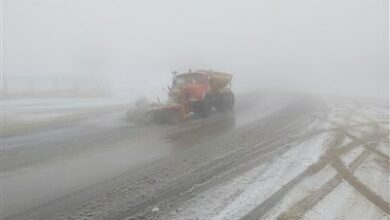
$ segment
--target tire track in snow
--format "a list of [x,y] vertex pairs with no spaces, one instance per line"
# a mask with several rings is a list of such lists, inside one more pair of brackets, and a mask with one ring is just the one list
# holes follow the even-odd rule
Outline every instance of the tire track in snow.
[[[156,198],[149,200],[129,208],[129,209],[117,216],[110,216],[114,219],[120,219],[131,216],[146,218],[144,217],[150,214],[148,211],[159,203],[163,203],[168,199],[173,199],[169,197],[173,194],[179,195],[183,198],[183,193],[192,193],[192,189],[194,186],[203,184],[213,177],[230,170],[230,174],[226,181],[232,178],[232,176],[242,174],[242,169],[234,169],[235,167],[239,168],[239,164],[251,162],[254,160],[258,161],[263,158],[263,163],[268,161],[267,158],[273,158],[272,154],[277,154],[289,148],[288,143],[299,141],[317,135],[324,131],[320,130],[316,130],[307,134],[294,137],[282,138],[295,127],[291,127],[293,128],[283,129],[280,131],[269,141],[257,143],[249,148],[247,146],[243,151],[243,148],[237,150],[229,153],[193,171],[188,175],[193,177],[189,179],[187,175],[180,178],[165,189],[163,193],[159,195],[155,195]],[[219,181],[211,184],[221,184],[221,179]],[[207,184],[209,189],[211,186]],[[131,213],[133,213],[138,213],[135,215]]]
[[351,111],[349,112],[345,121],[345,125],[331,129],[336,132],[336,134],[333,140],[329,145],[328,149],[324,156],[319,159],[319,161],[309,167],[281,188],[274,194],[263,202],[242,218],[242,219],[247,220],[256,220],[260,218],[280,201],[294,186],[301,182],[307,177],[314,174],[319,172],[326,166],[331,163],[339,159],[340,156],[350,151],[357,146],[364,145],[372,141],[379,140],[383,139],[384,134],[377,135],[373,134],[360,139],[356,138],[351,142],[342,146],[337,148],[343,141],[347,135],[347,127],[348,127],[353,115],[358,109],[351,109]]
[[352,141],[352,142],[341,147],[336,149],[330,149],[326,152],[324,156],[320,158],[320,160],[309,167],[293,179],[288,183],[282,187],[272,196],[263,202],[241,219],[248,220],[257,219],[261,218],[264,214],[277,204],[295,185],[303,181],[307,177],[316,173],[320,171],[338,157],[350,151],[355,147],[369,142],[375,139],[372,137],[367,137],[367,138],[359,140]]
[[[310,210],[337,187],[342,181],[342,176],[337,175],[323,185],[317,190],[311,192],[308,196],[296,203],[292,206],[286,211],[281,214],[276,218],[279,220],[296,220],[300,219],[305,215],[308,210]],[[365,149],[349,166],[350,170],[352,174],[366,158],[367,159],[370,154],[370,152]]]
[[[390,156],[382,152],[374,147],[375,146],[377,145],[366,144],[368,145],[363,145],[363,147],[364,147],[368,150],[376,154],[381,157],[387,161],[389,161],[390,160]],[[357,140],[355,139],[359,139],[357,137],[351,134],[347,133],[346,135],[352,139]]]
[[[326,196],[334,190],[343,180],[343,176],[339,172],[338,174],[321,187],[318,189],[310,193],[310,195],[296,203],[292,206],[286,211],[281,214],[276,218],[279,220],[293,220],[300,219],[304,216],[307,211],[311,209],[320,201]],[[373,144],[372,143],[364,144],[365,150],[350,164],[348,169],[344,166],[338,158],[332,162],[334,167],[335,162],[340,162],[351,175],[356,179],[358,179],[352,175],[357,168],[371,153],[375,153],[388,161],[388,155],[384,154],[375,148],[381,142],[379,137],[377,142]],[[330,124],[341,126],[345,129],[353,129],[357,127],[364,126],[372,126],[374,133],[380,130],[378,124],[383,122],[376,122],[373,120],[371,118],[369,123],[355,123],[354,125],[344,126],[337,123],[332,123]],[[353,140],[360,140],[357,137],[345,131],[344,134]],[[382,207],[387,207],[382,201],[378,201],[381,203]],[[375,195],[370,194],[374,199]]]
[[383,211],[388,214],[390,214],[390,204],[374,192],[367,186],[351,173],[339,159],[335,159],[337,160],[333,161],[333,165],[336,169],[337,171],[343,178],[346,181],[363,196]]

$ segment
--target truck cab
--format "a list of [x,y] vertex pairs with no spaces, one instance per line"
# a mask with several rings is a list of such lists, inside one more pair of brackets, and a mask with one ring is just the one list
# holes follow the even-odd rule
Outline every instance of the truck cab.
[[181,98],[180,99],[185,102],[196,102],[203,101],[210,92],[210,84],[209,77],[207,74],[195,72],[191,72],[189,73],[185,73],[177,75],[173,77],[172,85],[169,96],[175,99]]

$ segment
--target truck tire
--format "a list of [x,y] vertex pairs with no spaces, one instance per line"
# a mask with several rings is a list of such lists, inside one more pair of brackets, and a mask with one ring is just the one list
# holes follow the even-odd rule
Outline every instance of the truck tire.
[[220,113],[224,113],[225,111],[225,107],[224,94],[221,94],[217,96],[215,102],[214,107],[216,111]]
[[234,96],[233,92],[229,92],[225,94],[225,107],[227,111],[232,111],[234,107]]
[[219,95],[218,96],[215,102],[215,104],[214,106],[217,112],[224,113],[233,109],[234,105],[234,94],[231,92],[227,92]]
[[202,101],[197,103],[195,108],[193,109],[195,110],[194,113],[198,116],[203,118],[207,118],[210,114],[212,110],[211,100],[210,100],[209,96],[205,96],[204,100]]

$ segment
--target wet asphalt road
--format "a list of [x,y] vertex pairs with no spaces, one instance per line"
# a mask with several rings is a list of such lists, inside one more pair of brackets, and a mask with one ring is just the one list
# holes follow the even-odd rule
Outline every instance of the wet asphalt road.
[[[308,126],[315,120],[326,116],[328,110],[324,104],[309,97],[277,96],[267,96],[263,95],[254,100],[249,98],[238,100],[234,114],[213,114],[209,119],[193,119],[176,126],[151,125],[147,126],[136,126],[124,121],[124,111],[117,111],[69,124],[56,126],[20,135],[3,138],[2,150],[2,171],[1,175],[3,190],[2,219],[123,219],[131,217],[148,219],[154,217],[150,209],[156,204],[165,201],[168,206],[184,201],[190,197],[186,192],[195,185],[204,184],[205,189],[234,177],[246,170],[272,159],[289,149],[289,144],[315,132],[308,130]],[[210,180],[217,175],[222,177],[217,180]]]

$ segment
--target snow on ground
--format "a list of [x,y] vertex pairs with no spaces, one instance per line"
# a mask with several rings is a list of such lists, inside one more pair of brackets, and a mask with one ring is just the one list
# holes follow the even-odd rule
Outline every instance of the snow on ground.
[[389,161],[385,161],[387,160],[378,156],[378,155],[373,154],[356,170],[355,175],[358,179],[364,183],[369,186],[372,191],[384,199],[385,201],[390,202],[390,172],[388,165]]
[[214,217],[214,219],[239,219],[250,211],[263,201],[271,196],[281,187],[286,184],[309,166],[318,160],[323,151],[323,144],[326,136],[320,136],[320,137],[307,141],[287,152],[274,161],[267,169],[267,171],[262,175],[242,193],[233,200],[224,210]]
[[60,126],[68,124],[71,122],[78,122],[93,116],[106,114],[114,112],[121,112],[124,116],[124,112],[132,105],[130,100],[122,98],[101,97],[99,98],[62,98],[40,99],[9,99],[3,100],[2,117],[2,122],[5,129],[3,131],[3,136],[7,137],[16,135],[33,133],[38,130],[47,128],[51,126]]
[[18,122],[48,120],[63,116],[71,115],[80,113],[103,107],[111,106],[115,106],[127,104],[131,101],[123,98],[103,97],[97,98],[57,98],[35,99],[7,99],[3,100],[3,110],[2,108],[3,119],[7,121],[14,121]]
[[324,168],[324,169],[317,173],[311,176],[300,183],[289,192],[285,198],[271,210],[266,214],[264,215],[262,219],[267,219],[271,220],[276,219],[283,212],[287,210],[298,201],[302,200],[309,195],[314,191],[319,189],[322,185],[330,180],[336,176],[336,171],[329,165]]
[[60,107],[63,108],[78,108],[98,106],[103,106],[121,103],[125,102],[134,101],[125,98],[119,97],[106,97],[84,98],[77,98],[41,98],[19,99],[4,99],[3,104],[5,105],[5,109],[16,107],[39,108],[56,109]]
[[361,113],[375,116],[375,118],[382,120],[388,120],[389,118],[389,114],[388,107],[382,106],[373,106],[373,105],[368,107],[364,109],[361,109],[360,111]]
[[378,145],[378,150],[387,155],[390,155],[390,147],[389,142],[383,142]]
[[352,142],[352,139],[348,137],[344,137],[343,141],[339,144],[340,145],[335,147],[346,146],[344,145],[348,144]]
[[314,220],[318,219],[327,220],[339,220],[343,219],[360,220],[366,220],[370,219],[374,220],[388,220],[388,216],[375,206],[369,202],[349,185],[343,182],[335,188],[331,193],[322,200],[311,210],[304,215],[304,220]]
[[[226,183],[211,188],[187,201],[160,219],[239,219],[245,216],[276,193],[280,189],[301,173],[309,166],[317,161],[327,148],[338,149],[348,146],[353,146],[343,154],[337,155],[330,154],[329,164],[317,172],[307,177],[290,188],[286,195],[261,217],[261,219],[290,219],[288,214],[292,214],[292,220],[301,218],[308,219],[390,219],[384,208],[379,209],[381,201],[377,200],[373,203],[357,190],[360,184],[367,188],[372,197],[378,196],[388,203],[390,199],[390,171],[388,157],[383,155],[389,155],[389,142],[385,139],[377,139],[372,142],[353,145],[357,141],[365,137],[374,137],[388,130],[383,124],[388,125],[388,122],[382,120],[386,119],[381,110],[371,108],[367,106],[353,104],[343,105],[328,104],[333,108],[325,127],[329,132],[296,146],[278,158],[264,165],[255,168]],[[336,146],[329,146],[329,139],[341,138],[341,142]],[[341,174],[337,162],[338,158],[347,170],[345,174]],[[342,175],[352,175],[352,179],[356,177],[359,183],[347,183],[348,177]],[[377,148],[367,152],[366,146]]]
[[[292,148],[288,151],[275,159],[264,164],[260,164],[239,176],[196,195],[165,215],[160,219],[239,219],[245,216],[263,202],[270,198],[279,190],[313,164],[318,161],[327,149],[330,136],[343,136],[338,146],[330,146],[338,150],[342,147],[364,137],[376,136],[388,129],[388,118],[383,108],[351,104],[336,104],[328,103],[333,110],[329,116],[313,116],[313,123],[307,127],[307,131],[316,130],[324,124],[322,117],[326,117],[328,121],[324,127],[329,131],[298,144],[291,143]],[[389,219],[389,215],[380,209],[361,194],[340,175],[338,177],[334,163],[334,159],[340,159],[343,165],[348,168],[350,164],[367,151],[364,144],[357,144],[343,155],[336,155],[325,167],[288,189],[287,194],[262,216],[263,219],[275,219],[301,201],[320,189],[332,180],[336,180],[323,197],[302,213],[304,219]],[[69,190],[68,185],[83,186],[90,184],[92,180],[104,180],[115,173],[107,167],[115,168],[118,172],[138,163],[133,150],[122,148],[105,153],[98,152],[85,159],[76,157],[69,161],[56,161],[52,168],[38,167],[29,169],[30,174],[22,178],[5,173],[1,175],[4,183],[9,185],[13,200],[7,202],[9,211],[20,211],[14,204],[22,204],[27,209],[27,205],[33,204],[35,198],[42,196],[42,200],[51,199]],[[28,120],[34,121],[49,120],[62,116],[128,103],[128,100],[99,98],[87,99],[73,99],[64,99],[6,100],[3,115],[6,120],[10,119],[24,122]],[[390,152],[388,140],[378,139],[372,144],[380,142],[370,154],[354,172],[350,171],[361,183],[388,203],[390,199],[390,173],[388,156]],[[250,104],[250,100],[236,111],[237,120],[236,126],[240,126],[254,120],[254,113],[259,117],[263,117],[279,109],[282,105],[269,96],[264,98],[261,105],[252,105],[250,109],[245,106]],[[111,112],[104,118],[84,120],[87,124],[96,127],[115,127],[121,122],[117,112]],[[49,183],[44,176],[57,176],[63,176],[75,182],[64,182],[59,178],[55,178]],[[162,157],[170,151],[169,147],[160,148],[161,152],[156,153],[155,158]],[[28,184],[27,191],[20,191],[13,182]],[[100,172],[90,173],[90,169],[96,169]],[[99,166],[91,167],[91,164],[99,164]],[[157,146],[161,143],[150,143]],[[75,174],[72,170],[79,170]]]
[[350,163],[353,161],[363,152],[364,148],[361,146],[359,147],[357,147],[353,149],[349,152],[347,152],[344,156],[343,154],[340,158],[342,162],[346,165],[352,164]]
[[239,219],[254,208],[258,204],[267,199],[281,187],[286,184],[310,165],[317,161],[319,157],[323,154],[323,144],[327,135],[321,135],[307,141],[293,148],[268,164],[257,167],[249,171],[225,184],[212,188],[196,196],[192,199],[183,204],[177,209],[161,219]]
[[[354,183],[352,186],[339,176],[336,176],[336,170],[330,165],[314,176],[310,177],[306,179],[295,187],[285,196],[281,202],[265,215],[262,219],[301,219],[299,216],[303,215],[303,219],[385,219],[389,219],[389,215],[370,201],[353,187],[360,187],[359,184],[363,184],[370,191],[372,191],[371,195],[377,203],[382,203],[374,197],[378,196],[388,203],[390,199],[390,177],[388,157],[372,152],[367,159],[366,157],[362,164],[358,166],[356,171],[349,171],[362,183]],[[328,124],[329,128],[338,124],[348,133],[353,135],[358,139],[364,137],[377,135],[383,132],[383,127],[377,127],[382,118],[375,112],[365,110],[365,106],[363,106],[364,112],[359,109],[353,109],[351,116],[338,108],[330,115],[330,119],[337,122]],[[365,148],[361,145],[357,145],[344,155],[340,155],[340,159],[346,167],[363,155],[363,151],[367,152]],[[386,140],[377,146],[370,144],[387,155],[389,155],[389,145]],[[313,186],[322,185],[323,198],[318,197],[321,191],[314,191]],[[352,143],[352,139],[344,135],[342,146],[346,144]],[[307,197],[303,200],[308,191],[312,193],[311,197]],[[345,127],[342,123],[356,126],[350,127]],[[342,118],[349,115],[350,119]],[[281,215],[286,212],[290,215]],[[325,179],[319,179],[320,175]],[[319,199],[317,204],[315,199]]]
[[233,201],[238,194],[240,194],[257,179],[263,174],[266,169],[265,165],[255,168],[245,173],[238,178],[233,179],[232,181],[222,185],[218,185],[202,193],[191,200],[187,201],[174,211],[163,217],[160,219],[194,219],[198,218],[203,219],[209,219],[216,215],[224,209],[229,203]]

